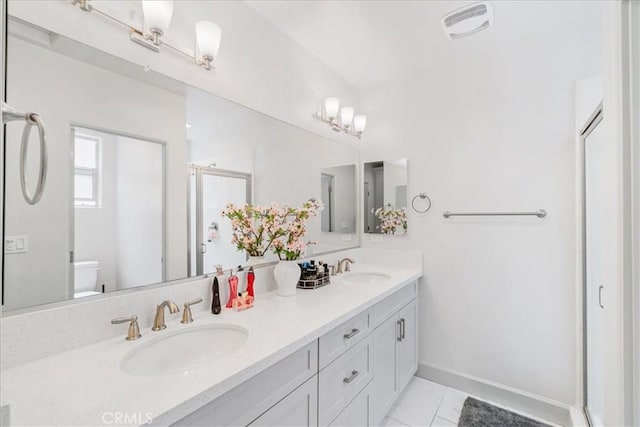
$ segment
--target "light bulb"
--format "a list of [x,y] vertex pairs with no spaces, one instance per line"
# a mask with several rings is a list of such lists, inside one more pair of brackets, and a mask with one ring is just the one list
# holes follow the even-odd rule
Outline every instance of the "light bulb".
[[173,9],[173,0],[142,0],[142,4],[144,16],[144,24],[146,29],[157,32],[162,36],[168,28],[171,20]]
[[341,124],[347,128],[351,126],[351,123],[353,119],[354,113],[354,109],[355,108],[346,106],[341,108],[340,113],[341,120]]
[[203,58],[210,58],[212,59],[216,57],[221,43],[221,28],[216,24],[209,21],[198,21],[195,26],[196,36],[196,41],[198,49]]
[[332,97],[330,97],[325,99],[325,112],[328,119],[331,120],[336,119],[339,108],[339,104],[340,102],[338,98]]
[[353,119],[353,124],[355,132],[360,133],[364,131],[366,124],[367,119],[366,115],[356,115]]

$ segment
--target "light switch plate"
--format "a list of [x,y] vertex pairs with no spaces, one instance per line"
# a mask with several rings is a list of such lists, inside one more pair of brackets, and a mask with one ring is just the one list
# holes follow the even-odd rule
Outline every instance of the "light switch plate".
[[342,240],[345,241],[352,241],[352,234],[346,233],[344,234],[342,234]]
[[28,236],[24,235],[19,235],[15,236],[5,236],[4,243],[4,250],[5,254],[9,254],[24,253],[28,252]]
[[370,241],[373,242],[379,243],[383,242],[383,236],[380,234],[370,234]]

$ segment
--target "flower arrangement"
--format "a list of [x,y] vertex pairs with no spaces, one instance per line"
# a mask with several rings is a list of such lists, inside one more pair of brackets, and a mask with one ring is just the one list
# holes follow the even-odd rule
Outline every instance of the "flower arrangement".
[[386,205],[386,206],[376,209],[374,213],[380,221],[380,225],[377,228],[384,234],[395,234],[398,229],[402,229],[405,235],[407,232],[407,217],[406,208],[395,208],[390,204]]
[[272,243],[271,235],[278,229],[280,221],[280,210],[278,206],[274,205],[270,207],[260,206],[256,206],[248,204],[237,208],[233,203],[228,203],[222,211],[222,216],[231,220],[232,226],[232,238],[231,242],[236,245],[237,249],[246,251],[249,256],[264,256],[269,249]]
[[278,235],[273,241],[274,251],[281,260],[295,260],[301,257],[305,250],[307,245],[313,242],[305,242],[303,239],[306,233],[306,221],[311,218],[316,216],[324,207],[321,201],[314,199],[309,199],[299,208],[284,207],[283,217],[285,218],[279,231]]
[[233,233],[231,242],[236,245],[237,249],[246,251],[250,256],[263,256],[271,249],[280,259],[295,260],[303,254],[307,244],[302,239],[306,233],[306,221],[310,218],[315,217],[323,207],[322,202],[314,199],[309,199],[299,209],[275,203],[268,207],[264,206],[255,206],[248,204],[241,207],[228,203],[222,212],[222,216],[231,220]]

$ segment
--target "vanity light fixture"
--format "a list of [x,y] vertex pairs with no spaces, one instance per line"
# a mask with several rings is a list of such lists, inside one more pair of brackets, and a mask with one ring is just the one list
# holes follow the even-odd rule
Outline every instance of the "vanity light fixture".
[[169,27],[173,12],[173,0],[142,0],[142,5],[144,17],[144,30],[143,37],[155,46],[161,46],[161,38]]
[[334,97],[327,97],[324,102],[323,108],[321,113],[316,113],[316,118],[330,125],[334,131],[347,133],[360,139],[366,125],[366,115],[354,115],[354,108],[349,106],[344,106],[340,109],[340,102],[338,98]]
[[169,27],[173,13],[174,0],[141,0],[144,16],[144,23],[142,29],[137,28],[92,5],[89,0],[72,0],[73,4],[78,6],[82,10],[88,12],[94,11],[103,16],[127,28],[130,33],[130,40],[155,52],[160,52],[160,46],[164,46],[187,57],[206,70],[214,69],[213,63],[219,49],[221,41],[221,28],[211,21],[198,21],[195,26],[195,54],[189,52],[168,43],[162,39]]

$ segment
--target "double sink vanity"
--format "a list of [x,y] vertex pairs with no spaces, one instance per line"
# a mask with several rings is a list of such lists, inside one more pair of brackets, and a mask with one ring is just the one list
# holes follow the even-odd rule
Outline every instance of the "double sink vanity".
[[[352,271],[333,276],[331,285],[314,290],[298,290],[296,297],[280,297],[274,292],[257,293],[255,308],[240,312],[225,309],[216,317],[209,312],[211,295],[191,295],[204,298],[204,303],[193,305],[193,323],[181,323],[181,313],[167,314],[165,330],[155,331],[141,321],[139,340],[125,340],[128,325],[109,326],[121,333],[115,337],[5,369],[2,373],[2,407],[9,407],[10,425],[104,425],[118,419],[118,424],[137,425],[141,424],[191,426],[230,425],[378,425],[417,369],[417,347],[416,340],[418,280],[423,274],[420,263],[413,268],[384,266],[366,259],[352,266]],[[265,282],[272,268],[264,268]],[[150,300],[158,290],[151,290],[148,296]],[[183,301],[174,298],[179,307]]]

